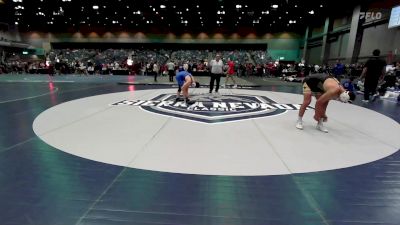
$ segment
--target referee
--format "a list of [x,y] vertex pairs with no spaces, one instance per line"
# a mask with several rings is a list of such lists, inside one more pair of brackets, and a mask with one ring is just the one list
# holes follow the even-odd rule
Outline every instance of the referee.
[[223,63],[219,54],[217,54],[215,59],[210,61],[211,73],[210,88],[209,93],[211,94],[214,88],[214,82],[216,79],[216,85],[215,92],[218,93],[219,88],[220,84],[220,80],[222,75],[223,75]]

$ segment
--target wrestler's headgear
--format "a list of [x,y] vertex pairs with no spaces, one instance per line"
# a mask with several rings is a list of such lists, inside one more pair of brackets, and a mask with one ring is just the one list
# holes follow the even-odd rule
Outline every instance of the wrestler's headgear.
[[345,91],[341,93],[339,97],[339,100],[342,102],[347,103],[350,99],[350,97],[348,93],[350,92],[347,91]]
[[356,97],[354,93],[347,91],[345,91],[341,93],[339,97],[339,99],[340,101],[346,103],[351,102],[356,99],[354,98]]
[[200,87],[200,83],[198,82],[194,82],[196,83],[192,83],[192,87],[199,88]]

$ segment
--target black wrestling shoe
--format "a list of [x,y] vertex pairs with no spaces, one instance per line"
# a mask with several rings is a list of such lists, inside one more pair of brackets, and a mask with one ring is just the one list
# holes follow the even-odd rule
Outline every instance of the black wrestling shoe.
[[191,105],[195,103],[195,101],[191,101],[191,100],[187,98],[185,101],[187,105]]
[[175,102],[184,101],[184,99],[180,97],[177,97],[175,100]]

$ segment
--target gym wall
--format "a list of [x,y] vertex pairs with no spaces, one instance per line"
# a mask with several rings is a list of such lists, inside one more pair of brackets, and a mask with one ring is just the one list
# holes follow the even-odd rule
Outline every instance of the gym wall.
[[332,61],[336,61],[338,59],[345,59],[345,56],[349,38],[349,33],[342,33],[344,34],[340,34],[336,37],[334,41],[330,42],[329,47],[329,55],[328,62]]
[[321,58],[322,46],[316,46],[308,49],[308,60],[306,60],[308,63],[313,64],[321,64]]
[[368,27],[369,28],[364,29],[359,58],[367,57],[372,55],[372,51],[375,49],[380,49],[382,55],[387,55],[391,52],[398,55],[400,54],[400,28],[396,28],[388,29],[388,22],[380,25]]

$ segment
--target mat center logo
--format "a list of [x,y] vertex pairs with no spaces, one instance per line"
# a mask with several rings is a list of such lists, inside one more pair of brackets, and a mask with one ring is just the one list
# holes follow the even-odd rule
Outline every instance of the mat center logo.
[[217,95],[201,94],[191,96],[191,101],[195,102],[189,106],[183,101],[176,101],[176,95],[172,94],[162,94],[150,100],[123,100],[112,104],[112,106],[136,106],[146,111],[158,114],[205,123],[218,123],[234,121],[263,117],[272,116],[284,113],[289,110],[299,110],[301,105],[299,104],[292,104],[278,103],[269,98],[264,96],[244,95]]

